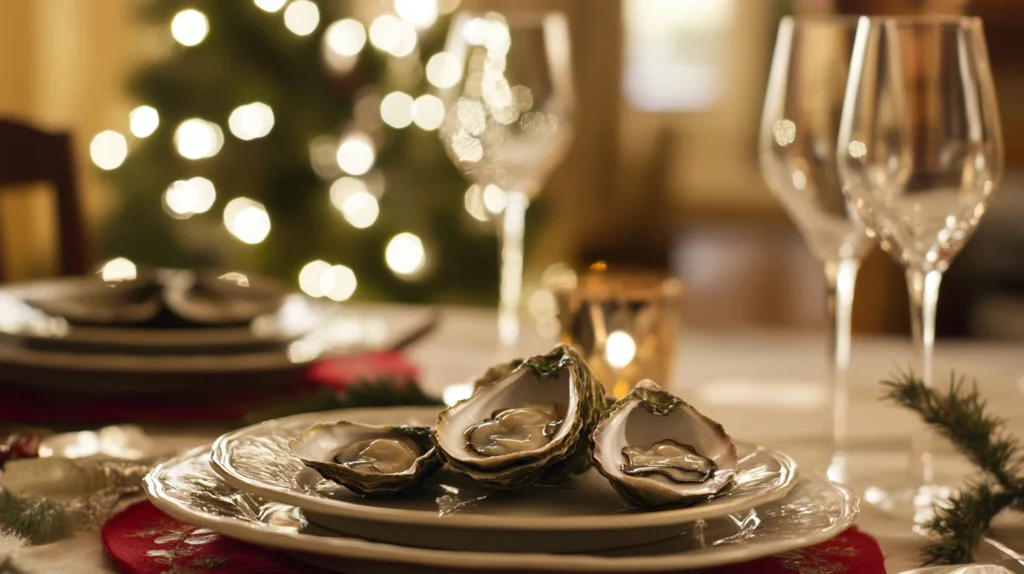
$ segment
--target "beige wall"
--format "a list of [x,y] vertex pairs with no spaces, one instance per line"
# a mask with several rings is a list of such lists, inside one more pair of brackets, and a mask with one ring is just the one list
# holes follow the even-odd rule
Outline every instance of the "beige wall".
[[[125,79],[135,62],[138,31],[131,13],[137,3],[121,0],[0,0],[0,116],[14,118],[46,129],[70,131],[74,138],[77,167],[86,209],[93,227],[109,207],[110,197],[89,161],[88,148],[92,135],[104,129],[126,130],[130,104],[123,94]],[[55,225],[48,190],[40,185],[6,190],[0,196],[0,225],[10,276],[17,279],[46,275],[54,272]]]

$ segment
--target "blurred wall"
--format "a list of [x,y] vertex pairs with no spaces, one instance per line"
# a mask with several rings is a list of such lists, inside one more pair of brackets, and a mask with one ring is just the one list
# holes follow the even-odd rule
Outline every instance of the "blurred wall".
[[[108,208],[110,199],[89,159],[89,140],[104,128],[126,129],[129,106],[123,95],[124,81],[139,53],[138,30],[131,13],[137,3],[125,0],[1,0],[0,5],[0,87],[0,115],[29,123],[44,129],[70,131],[73,136],[80,184],[90,222],[94,225]],[[56,268],[53,206],[47,189],[42,186],[29,186],[4,190],[0,195],[0,226],[10,277],[15,279],[48,275]]]

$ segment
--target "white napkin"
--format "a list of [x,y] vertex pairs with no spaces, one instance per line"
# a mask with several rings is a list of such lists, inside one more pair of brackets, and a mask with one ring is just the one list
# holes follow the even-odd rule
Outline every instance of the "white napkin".
[[13,567],[13,562],[18,553],[27,546],[26,541],[20,537],[15,535],[0,531],[0,572],[4,572]]
[[906,571],[900,574],[1013,574],[1021,570],[1011,570],[1005,567],[994,564],[973,564],[969,565],[943,566],[923,568]]

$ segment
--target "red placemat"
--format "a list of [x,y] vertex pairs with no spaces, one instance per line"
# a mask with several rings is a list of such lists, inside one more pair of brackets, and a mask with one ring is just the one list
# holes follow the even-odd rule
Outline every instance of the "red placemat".
[[395,352],[376,352],[326,360],[314,364],[290,387],[278,390],[249,393],[235,389],[228,393],[203,393],[203,400],[198,400],[194,392],[176,395],[138,396],[130,397],[77,395],[72,397],[51,393],[36,392],[0,384],[0,420],[9,423],[53,423],[100,424],[108,422],[155,422],[178,423],[202,421],[217,422],[238,421],[249,413],[273,407],[280,402],[319,392],[326,388],[341,391],[356,381],[389,378],[399,381],[414,380],[418,377],[417,369],[402,354]]
[[[147,501],[136,504],[109,520],[102,529],[102,540],[108,554],[123,572],[130,574],[159,574],[169,572],[187,572],[191,574],[266,573],[283,574],[317,573],[322,571],[278,552],[225,537],[209,529],[189,525],[167,515]],[[813,546],[741,564],[703,570],[703,574],[885,574],[884,559],[877,543],[872,537],[852,527],[829,541]]]

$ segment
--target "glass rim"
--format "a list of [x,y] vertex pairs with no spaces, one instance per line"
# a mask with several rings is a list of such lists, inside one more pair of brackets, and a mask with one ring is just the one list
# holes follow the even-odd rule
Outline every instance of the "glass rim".
[[982,24],[982,18],[977,16],[951,15],[923,15],[887,16],[864,16],[873,24],[879,24],[900,27],[913,27],[936,26],[964,28],[980,28]]
[[780,22],[786,22],[796,26],[803,25],[849,25],[855,28],[862,17],[861,15],[833,14],[791,14],[781,17]]

